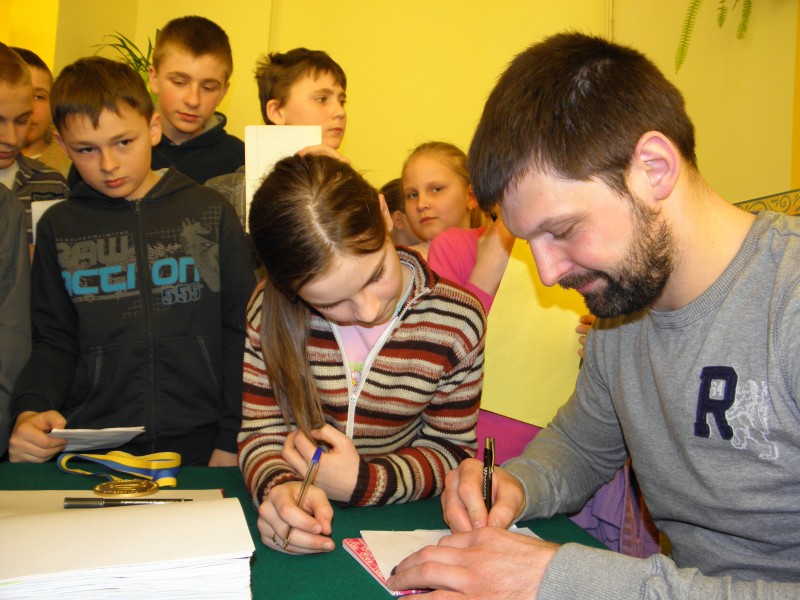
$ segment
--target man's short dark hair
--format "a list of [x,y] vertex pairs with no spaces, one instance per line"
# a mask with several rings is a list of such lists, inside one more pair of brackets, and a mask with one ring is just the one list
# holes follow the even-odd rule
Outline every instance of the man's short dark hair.
[[694,128],[686,112],[683,96],[651,61],[638,51],[597,37],[574,33],[561,33],[548,38],[517,55],[502,75],[487,101],[469,151],[469,168],[475,193],[483,209],[488,210],[501,201],[505,193],[531,170],[580,181],[598,178],[621,195],[627,192],[626,177],[636,143],[646,131],[659,131],[674,143],[686,162],[696,169]]

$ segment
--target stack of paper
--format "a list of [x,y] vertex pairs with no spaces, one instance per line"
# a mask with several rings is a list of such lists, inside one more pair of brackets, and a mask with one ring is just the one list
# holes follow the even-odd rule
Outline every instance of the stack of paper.
[[254,546],[238,499],[220,499],[158,505],[66,510],[0,518],[0,598],[18,599],[33,598],[83,599],[92,598],[138,599],[155,597],[177,599],[187,598],[250,599],[250,560]]

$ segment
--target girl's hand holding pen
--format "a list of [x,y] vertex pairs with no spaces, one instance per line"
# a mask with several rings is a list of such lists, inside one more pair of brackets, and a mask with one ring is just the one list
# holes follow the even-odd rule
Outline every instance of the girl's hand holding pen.
[[288,435],[283,448],[283,457],[299,475],[304,474],[317,447],[322,444],[327,447],[320,461],[320,467],[316,475],[315,485],[325,491],[329,499],[342,502],[349,502],[356,485],[361,459],[351,439],[331,425],[326,425],[312,431],[313,440],[309,440],[307,436],[296,429]]
[[[263,543],[273,549],[292,554],[304,554],[330,551],[334,549],[334,543],[330,538],[333,510],[324,490],[314,485],[309,485],[300,507],[296,505],[303,483],[299,481],[291,481],[272,488],[259,507],[257,524]],[[292,527],[290,541],[287,547],[283,548],[284,537],[289,527]]]

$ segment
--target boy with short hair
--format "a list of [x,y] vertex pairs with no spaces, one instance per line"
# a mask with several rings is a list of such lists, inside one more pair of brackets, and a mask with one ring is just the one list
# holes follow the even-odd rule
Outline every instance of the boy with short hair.
[[[256,64],[255,77],[259,92],[259,100],[262,117],[266,125],[320,125],[322,129],[322,143],[302,149],[299,154],[324,154],[348,163],[348,159],[338,152],[346,129],[346,113],[345,109],[347,80],[343,68],[324,51],[312,50],[300,47],[284,53],[270,53],[259,58]],[[222,193],[242,212],[245,205],[245,179],[242,167],[239,172],[210,179],[206,184]]]
[[343,69],[325,52],[301,48],[293,49],[285,53],[272,53],[257,60],[255,75],[258,86],[261,111],[265,124],[288,125],[320,125],[322,129],[322,145],[307,147],[299,153],[326,154],[347,162],[337,151],[342,141],[346,126],[346,113],[345,109],[347,80]]
[[153,152],[153,168],[173,166],[199,183],[203,183],[209,178],[232,172],[244,164],[244,143],[238,138],[225,132],[226,116],[216,110],[226,94],[233,69],[232,54],[227,34],[215,23],[200,16],[186,16],[170,20],[157,36],[149,76],[150,87],[157,96],[157,108],[162,120],[162,137]]
[[24,60],[30,70],[33,87],[33,110],[27,138],[21,153],[28,157],[33,158],[56,170],[65,177],[69,174],[70,163],[68,158],[54,138],[49,98],[53,83],[53,75],[46,63],[34,52],[25,48],[11,47]]
[[33,353],[14,387],[12,418],[16,419],[8,453],[12,461],[45,461],[64,448],[64,441],[46,435],[53,428],[96,428],[145,425],[146,433],[120,449],[138,454],[166,451],[180,452],[184,464],[236,465],[236,438],[241,422],[241,376],[246,306],[255,283],[243,230],[231,206],[218,194],[192,181],[174,168],[151,171],[151,148],[161,136],[159,120],[142,79],[128,65],[93,56],[66,67],[55,82],[51,99],[59,141],[84,180],[73,189],[69,200],[49,208],[39,223],[32,279]]
[[6,45],[0,42],[0,183],[12,191],[23,203],[26,213],[26,227],[29,243],[32,243],[31,210],[31,202],[39,200],[64,199],[68,194],[69,190],[62,175],[38,161],[21,155],[21,150],[26,141],[33,110],[33,88],[30,70],[21,57]]

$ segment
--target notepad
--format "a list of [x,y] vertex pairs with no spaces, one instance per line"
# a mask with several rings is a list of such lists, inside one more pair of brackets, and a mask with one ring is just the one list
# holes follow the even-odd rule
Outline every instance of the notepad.
[[75,600],[97,597],[131,600],[155,597],[175,599],[204,598],[219,600],[251,598],[249,560],[255,548],[238,499],[231,498],[188,503],[60,511],[50,513],[0,518],[0,599],[42,597]]
[[[386,582],[391,573],[392,569],[408,556],[430,545],[437,545],[441,538],[451,534],[449,529],[436,530],[390,531],[379,531],[361,530],[362,538],[348,538],[343,540],[344,547],[391,595],[396,596],[425,593],[431,590],[412,590],[396,591],[388,588]],[[538,536],[528,528],[518,528],[512,525],[510,529],[516,533],[538,538]]]
[[363,538],[345,538],[343,542],[344,547],[372,576],[381,585],[393,596],[402,596],[414,594],[424,593],[429,590],[412,590],[398,591],[389,589],[387,585],[387,577],[385,577],[367,543]]
[[253,125],[245,127],[245,192],[247,215],[254,194],[260,185],[262,180],[272,169],[278,160],[294,154],[306,147],[322,144],[322,128],[317,125],[265,125],[257,126]]

